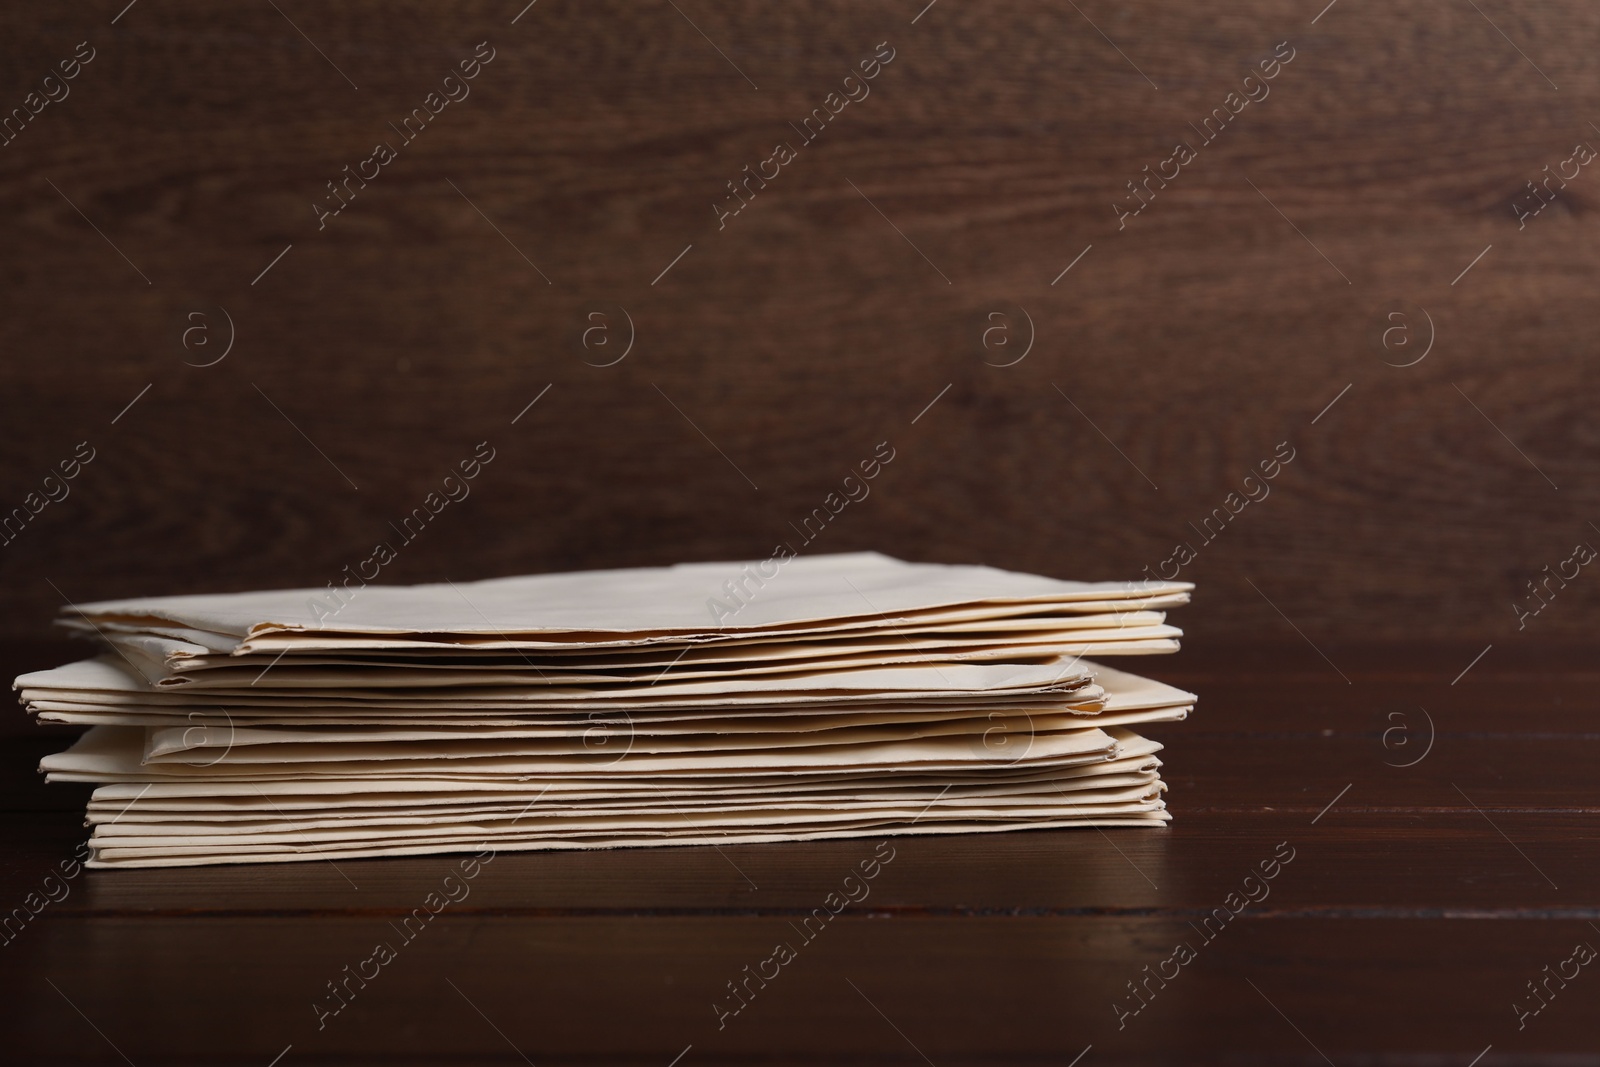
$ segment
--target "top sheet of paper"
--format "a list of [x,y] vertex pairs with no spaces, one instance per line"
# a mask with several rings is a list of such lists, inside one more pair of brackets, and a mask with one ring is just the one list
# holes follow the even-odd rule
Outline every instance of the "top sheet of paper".
[[76,608],[89,618],[175,624],[238,638],[284,631],[367,634],[554,635],[715,637],[761,630],[823,625],[835,620],[891,617],[896,613],[963,604],[1126,602],[1131,610],[1144,598],[1186,593],[1193,585],[1179,582],[1075,582],[1005,571],[984,566],[905,563],[873,552],[746,562],[680,564],[676,566],[539,575],[408,587],[352,584],[338,600],[328,588],[134,599],[83,604]]

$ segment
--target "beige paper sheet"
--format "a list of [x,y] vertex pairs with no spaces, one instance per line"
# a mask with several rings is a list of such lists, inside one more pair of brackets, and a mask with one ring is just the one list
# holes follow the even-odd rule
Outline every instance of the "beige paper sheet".
[[[541,851],[635,847],[756,844],[846,838],[1060,829],[1083,827],[1160,827],[1171,819],[1164,809],[1121,815],[1095,815],[1031,821],[1002,820],[991,822],[935,822],[792,828],[781,830],[735,834],[695,833],[619,836],[574,840],[549,838],[494,842],[494,852]],[[246,850],[219,852],[196,849],[156,849],[118,848],[98,849],[86,866],[93,868],[122,867],[173,867],[205,864],[291,862],[430,855],[455,852],[480,853],[478,843],[466,844],[459,841],[436,841],[393,846],[337,848],[254,846]]]
[[[874,620],[914,611],[953,606],[1043,604],[1149,598],[1189,592],[1189,583],[1070,582],[976,566],[907,563],[874,553],[800,556],[775,567],[755,561],[513,577],[474,582],[403,587],[367,585],[340,604],[325,588],[134,599],[80,605],[81,613],[96,621],[168,623],[233,636],[300,631],[375,634],[534,635],[648,635],[715,638],[730,632],[772,631],[808,625],[838,626],[841,620]],[[707,601],[731,597],[726,585],[752,570],[774,574],[755,589],[747,578],[738,614],[718,619]]]
[[[610,778],[714,773],[724,775],[773,773],[800,774],[871,768],[891,773],[912,769],[927,772],[995,762],[1000,752],[966,736],[955,735],[847,745],[831,745],[712,753],[630,753],[622,760],[611,754],[518,755],[514,756],[443,753],[433,758],[360,761],[297,762],[292,769],[301,776],[434,777],[443,772],[508,777],[603,771]],[[270,768],[220,762],[208,766],[180,763],[143,764],[144,732],[135,728],[94,726],[67,751],[45,757],[40,767],[55,780],[101,781],[204,777],[248,779],[270,773]],[[1108,732],[1091,727],[1029,736],[1021,762],[1031,766],[1105,760],[1117,756],[1117,742]]]

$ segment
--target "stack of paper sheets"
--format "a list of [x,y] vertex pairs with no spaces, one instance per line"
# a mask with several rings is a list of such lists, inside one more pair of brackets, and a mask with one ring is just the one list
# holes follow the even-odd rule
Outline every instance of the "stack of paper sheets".
[[1129,727],[1186,717],[1195,696],[1084,658],[1174,651],[1181,632],[1165,623],[1164,609],[1188,602],[1188,582],[1066,582],[983,567],[912,564],[863,553],[521,577],[406,587],[366,586],[140,599],[75,606],[59,621],[107,646],[99,657],[17,678],[24,704],[42,721],[92,727],[73,747],[42,762],[50,780],[97,783],[88,811],[94,866],[157,866],[435,853],[462,850],[587,848],[1092,825],[1155,825],[1167,821],[1156,745]]

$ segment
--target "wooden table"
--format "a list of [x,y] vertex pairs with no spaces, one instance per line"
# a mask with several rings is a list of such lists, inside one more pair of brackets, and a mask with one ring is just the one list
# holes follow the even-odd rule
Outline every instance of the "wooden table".
[[[1304,644],[1200,648],[1134,665],[1202,694],[1191,721],[1162,729],[1174,822],[1167,831],[1071,831],[897,838],[867,897],[803,936],[800,926],[876,847],[876,839],[791,845],[499,856],[407,943],[396,928],[458,865],[457,858],[81,873],[0,951],[0,1029],[19,1062],[196,1063],[681,1063],[1144,1063],[1571,1063],[1600,1046],[1593,1014],[1600,983],[1574,947],[1599,945],[1594,774],[1600,734],[1591,723],[1596,668],[1577,652],[1499,644],[1452,684],[1480,648],[1322,647],[1336,668]],[[30,765],[60,738],[7,740],[0,903],[18,907],[82,838],[83,789],[38,784]],[[380,940],[400,947],[335,1015],[328,985],[360,966]],[[750,979],[742,1002],[728,988],[764,966],[771,980]],[[22,649],[16,666],[48,666],[42,650]],[[796,950],[784,965],[763,964],[781,942]]]

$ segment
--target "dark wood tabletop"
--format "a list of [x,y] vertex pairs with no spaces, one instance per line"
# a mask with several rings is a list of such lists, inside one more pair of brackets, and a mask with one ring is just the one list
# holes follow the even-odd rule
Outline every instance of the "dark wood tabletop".
[[[1532,644],[1496,646],[1462,674],[1480,648],[1310,645],[1204,646],[1127,664],[1200,693],[1196,715],[1160,729],[1173,821],[1167,830],[1079,830],[494,856],[435,917],[403,926],[463,857],[79,873],[51,880],[83,840],[83,788],[41,785],[29,765],[66,739],[7,732],[0,893],[8,910],[47,888],[55,896],[0,947],[0,1024],[20,1062],[175,1063],[680,1063],[1141,1063],[1146,1062],[1490,1064],[1579,1062],[1600,1047],[1594,1012],[1600,981],[1585,964],[1600,940],[1593,766],[1600,744],[1592,719],[1597,667],[1578,654]],[[828,901],[873,856],[883,861],[835,916]],[[12,650],[13,666],[48,666],[62,649],[44,645]]]

